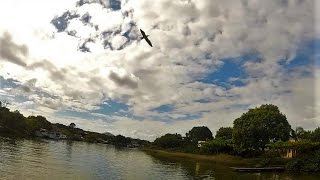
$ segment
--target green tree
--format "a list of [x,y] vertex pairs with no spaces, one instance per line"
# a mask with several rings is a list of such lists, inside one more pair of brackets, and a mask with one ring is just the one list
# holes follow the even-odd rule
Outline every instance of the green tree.
[[70,123],[69,127],[74,128],[76,127],[75,123]]
[[320,127],[316,128],[311,134],[311,140],[315,142],[320,142]]
[[231,153],[233,150],[233,146],[231,140],[225,140],[220,138],[216,138],[216,139],[209,141],[205,142],[202,146],[201,145],[200,152],[207,154],[211,154],[226,153]]
[[198,143],[196,142],[201,141],[212,140],[213,138],[213,137],[212,133],[208,127],[204,126],[200,126],[198,127],[194,127],[188,132],[187,137],[187,138],[191,140],[191,142]]
[[10,112],[8,108],[4,107],[0,107],[0,125],[5,131],[7,135],[12,136],[21,136],[19,137],[25,136],[26,132],[26,126],[25,117],[18,111]]
[[266,104],[254,109],[250,109],[249,111],[245,113],[239,118],[234,121],[233,134],[233,139],[235,146],[238,150],[260,150],[264,151],[265,145],[271,142],[274,142],[280,140],[284,141],[288,141],[290,135],[291,127],[288,122],[285,115],[280,112],[277,106],[269,104]]
[[130,143],[130,139],[125,137],[121,135],[118,135],[114,137],[114,144],[117,146],[128,146],[126,145]]
[[232,134],[233,130],[232,127],[221,127],[217,132],[215,137],[218,138],[226,140],[232,139]]
[[53,129],[52,128],[52,124],[48,121],[47,120],[45,117],[41,116],[30,116],[26,118],[26,123],[28,131],[31,135],[32,133],[33,135],[36,130],[40,130],[41,128],[49,130]]
[[301,127],[297,127],[295,131],[297,138],[297,139],[301,140],[302,139],[308,140],[309,139],[310,141],[311,137],[311,133],[312,133],[311,131],[307,131],[305,130]]
[[183,144],[183,140],[181,135],[179,134],[170,134],[168,133],[156,139],[154,142],[155,145],[163,148],[178,148],[182,146]]

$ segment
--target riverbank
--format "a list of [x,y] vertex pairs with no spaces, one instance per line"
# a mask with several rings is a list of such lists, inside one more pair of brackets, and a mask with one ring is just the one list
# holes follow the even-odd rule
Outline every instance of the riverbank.
[[1,100],[0,103],[0,137],[10,138],[13,143],[15,139],[33,139],[40,138],[57,140],[80,141],[92,143],[96,143],[111,144],[120,147],[141,147],[150,143],[149,141],[127,137],[120,135],[114,135],[108,132],[102,133],[88,131],[78,128],[75,123],[70,123],[70,125],[66,125],[57,123],[52,123],[48,121],[45,117],[41,116],[30,116],[26,117],[18,111],[10,111],[10,109],[5,107],[1,107]]
[[155,156],[166,158],[181,159],[187,160],[204,161],[208,161],[228,166],[241,166],[254,167],[258,165],[261,160],[260,158],[243,158],[235,156],[227,155],[228,154],[208,155],[203,155],[187,153],[178,152],[153,149],[143,148],[145,149],[142,149],[145,153],[150,155]]
[[175,160],[172,158],[169,160],[159,157],[151,156],[139,150],[126,150],[107,145],[75,141],[74,142],[66,141],[57,141],[47,140],[49,141],[18,140],[15,145],[5,142],[0,142],[1,161],[0,166],[0,179],[140,179],[173,179],[177,180],[192,179],[235,179],[239,180],[256,179],[275,179],[275,174],[277,179],[305,179],[316,180],[320,179],[319,174],[298,174],[282,172],[276,172],[252,173],[239,173],[226,166],[221,166],[217,163],[209,163],[201,161]]

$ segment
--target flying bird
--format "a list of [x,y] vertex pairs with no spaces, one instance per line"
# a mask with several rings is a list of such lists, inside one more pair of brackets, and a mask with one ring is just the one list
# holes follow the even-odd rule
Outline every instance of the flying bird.
[[140,38],[142,39],[140,40],[145,39],[148,44],[152,47],[152,43],[151,42],[148,38],[149,35],[146,35],[144,31],[140,29],[140,31],[143,37]]

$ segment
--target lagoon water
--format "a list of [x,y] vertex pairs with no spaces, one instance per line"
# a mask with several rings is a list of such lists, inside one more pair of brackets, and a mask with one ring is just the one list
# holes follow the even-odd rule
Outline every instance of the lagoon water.
[[262,179],[308,179],[312,180],[320,179],[320,174],[303,174],[281,173],[240,173],[232,171],[229,167],[225,167],[214,163],[199,162],[181,159],[171,159],[160,157],[151,156],[142,151],[135,149],[117,149],[110,145],[100,144],[93,144],[82,142],[54,141],[45,140],[41,141],[25,140],[16,141],[15,143],[4,141],[0,139],[0,180],[11,179],[18,180],[33,179],[31,180],[44,179],[50,180],[53,179],[90,179],[135,179],[139,180],[148,179],[171,179],[175,180],[184,179]]

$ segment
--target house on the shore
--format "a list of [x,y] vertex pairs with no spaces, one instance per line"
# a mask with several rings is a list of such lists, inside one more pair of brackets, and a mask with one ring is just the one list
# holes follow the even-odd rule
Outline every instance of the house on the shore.
[[[292,158],[296,156],[297,154],[297,150],[292,148],[293,147],[289,147],[284,150],[285,151],[285,155],[284,153],[283,156],[285,158]],[[297,141],[293,138],[290,138],[289,141],[290,143],[294,143]]]
[[49,135],[48,135],[50,139],[60,139],[60,133],[56,132],[49,132]]
[[198,147],[201,148],[202,146],[206,141],[198,141]]
[[48,137],[48,131],[45,129],[41,129],[37,131],[36,130],[35,134],[37,137],[41,137],[44,138]]
[[280,141],[276,142],[273,143],[267,146],[267,150],[272,151],[277,151],[282,158],[291,158],[296,157],[298,153],[297,150],[297,146],[299,142],[300,141],[296,141],[296,139],[292,138],[290,138],[289,141],[285,142]]
[[37,137],[46,138],[59,140],[57,139],[67,139],[67,136],[58,132],[52,131],[48,131],[45,129],[41,129],[37,131],[36,130],[35,134]]

